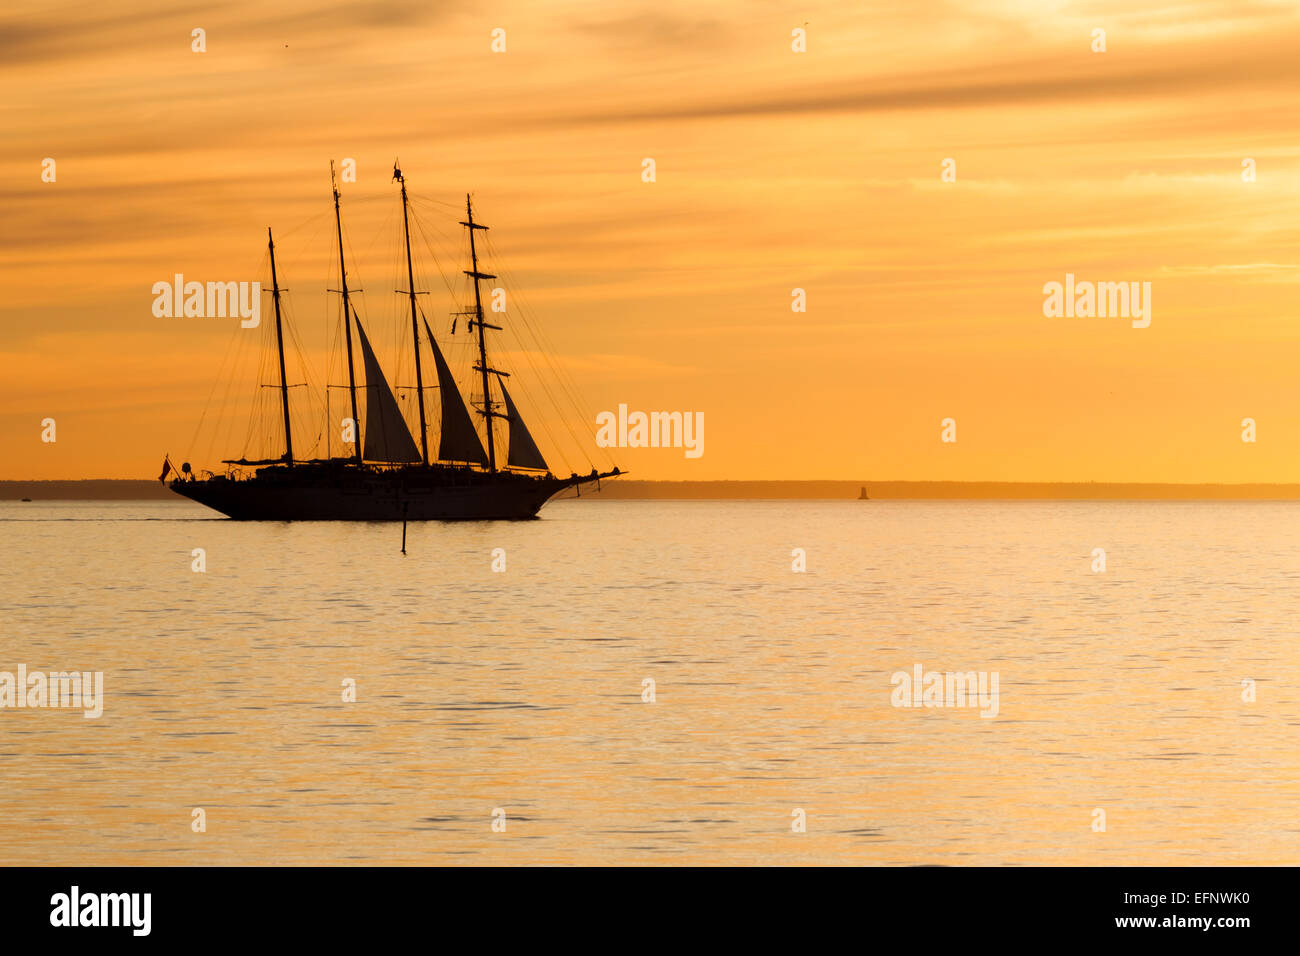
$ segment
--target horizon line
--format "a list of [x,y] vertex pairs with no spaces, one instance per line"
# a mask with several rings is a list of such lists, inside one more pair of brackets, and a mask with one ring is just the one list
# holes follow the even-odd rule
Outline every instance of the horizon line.
[[[1163,481],[1120,479],[961,479],[926,478],[912,479],[818,478],[716,478],[662,479],[626,477],[626,473],[609,479],[621,483],[674,484],[726,484],[749,483],[788,484],[818,484],[835,483],[867,485],[942,484],[969,485],[1126,485],[1149,487],[1251,487],[1255,486],[1300,487],[1300,480],[1209,481]],[[17,484],[100,482],[142,482],[148,484],[163,484],[155,478],[139,477],[92,477],[88,478],[0,478],[0,485]]]

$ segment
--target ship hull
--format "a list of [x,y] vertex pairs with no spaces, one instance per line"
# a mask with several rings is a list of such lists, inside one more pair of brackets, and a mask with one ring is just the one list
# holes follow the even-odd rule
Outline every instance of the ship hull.
[[386,521],[523,520],[535,518],[543,505],[560,490],[598,476],[564,479],[500,472],[492,474],[462,469],[419,468],[383,471],[334,467],[315,468],[298,466],[291,470],[281,467],[265,469],[246,479],[218,476],[202,479],[179,479],[170,483],[171,490],[237,520],[301,521],[305,520]]

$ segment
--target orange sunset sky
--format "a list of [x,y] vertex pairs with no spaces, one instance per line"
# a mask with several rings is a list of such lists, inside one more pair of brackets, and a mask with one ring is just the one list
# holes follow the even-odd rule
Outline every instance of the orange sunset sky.
[[[232,401],[275,394],[255,386],[271,301],[258,331],[240,331],[237,319],[154,317],[152,284],[172,279],[268,282],[264,230],[275,227],[280,277],[309,367],[290,380],[339,383],[337,278],[328,161],[355,158],[358,180],[342,186],[350,281],[365,288],[360,310],[393,382],[413,381],[399,263],[400,210],[391,164],[399,156],[434,256],[417,246],[417,280],[429,318],[467,384],[468,336],[447,337],[450,310],[464,307],[462,197],[492,229],[489,261],[545,336],[591,418],[566,417],[596,462],[594,412],[611,409],[703,411],[706,453],[690,460],[679,449],[615,450],[612,459],[639,478],[1300,481],[1300,285],[1300,15],[1294,2],[995,2],[445,3],[126,3],[10,3],[0,15],[0,289],[0,478],[156,477],[164,451],[208,469],[245,451],[247,408],[223,424],[217,409],[233,374]],[[555,471],[590,467],[573,445],[508,311],[495,354]],[[1139,330],[1123,318],[1044,318],[1044,282],[1080,279],[1152,283],[1152,325]],[[317,434],[306,389],[295,389],[295,415],[307,447]],[[956,419],[958,442],[940,442],[940,421]],[[791,289],[806,289],[807,313],[791,312]],[[806,29],[807,53],[791,51],[793,28]],[[57,420],[57,442],[40,441],[44,418]],[[1258,442],[1240,440],[1245,417],[1257,421]],[[506,53],[491,51],[493,28],[506,30]],[[940,181],[944,158],[956,160],[956,182]],[[206,53],[191,51],[193,29],[206,30]],[[657,181],[642,182],[643,158],[656,160]],[[56,160],[56,182],[41,181],[44,158]],[[1245,158],[1255,160],[1257,181],[1242,181]],[[1093,52],[1093,30],[1104,29],[1106,52]]]

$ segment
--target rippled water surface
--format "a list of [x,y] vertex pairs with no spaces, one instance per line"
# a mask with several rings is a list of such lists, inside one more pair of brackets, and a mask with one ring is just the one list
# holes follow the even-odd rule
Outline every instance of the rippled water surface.
[[[1286,503],[646,502],[583,499],[549,504],[535,523],[413,524],[402,556],[399,525],[232,523],[188,502],[0,502],[0,669],[103,671],[106,709],[97,721],[70,710],[0,709],[0,858],[11,864],[401,863],[1291,864],[1300,861],[1300,614],[1300,505]],[[999,672],[999,715],[984,720],[976,709],[891,707],[891,675],[920,663],[926,670]],[[206,550],[206,574],[191,571],[193,548]],[[191,831],[194,807],[206,810],[207,832]],[[791,572],[794,548],[806,550],[807,572]],[[491,571],[494,548],[506,549],[506,571]],[[794,809],[805,811],[807,833],[791,832]],[[1096,547],[1106,549],[1107,571],[1091,571]],[[356,703],[341,701],[346,678],[356,680]],[[642,702],[644,680],[654,679],[656,701]],[[1242,700],[1245,679],[1255,680],[1255,701]]]

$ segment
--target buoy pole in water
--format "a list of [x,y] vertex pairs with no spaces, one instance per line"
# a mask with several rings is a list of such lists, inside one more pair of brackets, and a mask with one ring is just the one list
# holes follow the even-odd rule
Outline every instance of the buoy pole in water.
[[403,507],[402,547],[401,552],[404,556],[406,553],[406,545],[407,517],[409,502],[404,502]]

